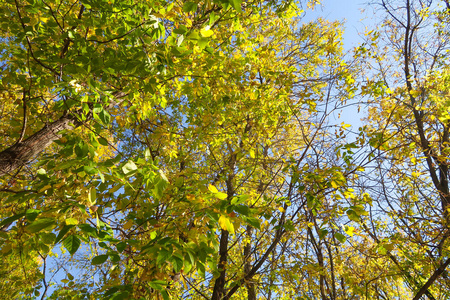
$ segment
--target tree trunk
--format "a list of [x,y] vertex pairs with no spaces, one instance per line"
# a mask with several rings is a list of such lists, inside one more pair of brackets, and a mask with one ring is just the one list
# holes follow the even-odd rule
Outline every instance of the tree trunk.
[[[82,124],[75,115],[84,113],[79,111],[69,114],[65,114],[55,121],[46,125],[40,130],[23,141],[19,142],[0,152],[0,177],[10,174],[31,160],[35,156],[43,151],[57,139],[61,138],[60,132],[63,130],[71,130],[81,125]],[[121,91],[118,91],[112,94],[113,99],[103,108],[108,110],[115,106],[120,105],[127,95],[127,94]],[[86,121],[89,121],[93,117],[92,112],[89,112]]]
[[19,142],[0,152],[0,177],[11,173],[28,162],[38,154],[45,150],[48,146],[61,137],[59,133],[63,130],[70,130],[82,124],[71,115],[64,115],[52,123],[46,125],[40,130],[23,141]]
[[[252,269],[251,256],[251,246],[250,242],[245,245],[244,250],[244,259],[245,263],[244,268],[244,273],[246,274],[250,273],[251,269]],[[246,282],[247,294],[247,299],[250,300],[256,300],[256,294],[254,281],[250,280]],[[252,229],[252,227],[248,225],[246,229],[247,236],[251,239],[253,227]]]
[[225,299],[225,295],[226,291],[225,289],[226,277],[226,268],[228,253],[228,239],[229,235],[228,231],[222,229],[221,234],[219,250],[220,257],[218,266],[220,271],[220,275],[215,281],[213,292],[211,300],[220,300]]

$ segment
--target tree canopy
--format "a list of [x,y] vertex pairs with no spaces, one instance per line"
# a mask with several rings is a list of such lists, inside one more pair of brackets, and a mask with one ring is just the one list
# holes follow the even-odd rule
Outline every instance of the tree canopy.
[[[182,1],[76,0],[69,1],[7,0],[0,3],[0,137],[0,293],[11,299],[416,299],[448,299],[450,290],[449,163],[450,124],[449,103],[450,76],[448,62],[450,5],[448,1],[381,0],[372,6],[381,23],[365,32],[364,42],[347,52],[343,44],[344,24],[321,18],[306,21],[307,10],[321,4],[317,1],[203,0]],[[365,116],[358,129],[350,124],[360,117],[356,110]]]

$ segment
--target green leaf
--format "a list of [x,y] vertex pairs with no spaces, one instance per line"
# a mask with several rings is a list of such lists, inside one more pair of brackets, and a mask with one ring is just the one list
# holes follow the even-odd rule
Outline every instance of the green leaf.
[[250,225],[255,228],[259,229],[260,231],[260,220],[254,217],[245,217],[245,221]]
[[74,278],[74,276],[72,274],[68,273],[67,272],[67,277],[69,280],[73,280]]
[[165,180],[161,179],[159,179],[156,183],[152,191],[154,192],[154,196],[158,199],[159,199],[162,197],[165,190],[167,186],[167,182]]
[[127,246],[127,243],[123,242],[119,242],[116,246],[117,251],[120,253],[122,253]]
[[200,37],[199,33],[197,32],[199,31],[191,31],[189,35],[188,36],[189,39],[192,40],[198,40]]
[[237,205],[233,207],[234,211],[235,211],[243,216],[248,216],[248,215],[250,211],[251,210],[247,207],[249,206],[241,205]]
[[388,250],[385,248],[383,244],[379,244],[381,245],[378,245],[377,250],[378,253],[382,255],[383,255],[387,254]]
[[87,174],[92,175],[97,173],[97,169],[93,167],[89,166],[83,166],[83,171]]
[[30,222],[34,221],[41,211],[36,209],[28,209],[26,212],[26,216],[27,220],[32,221]]
[[56,238],[54,243],[57,244],[66,234],[72,227],[75,227],[72,225],[65,225],[60,231],[57,237]]
[[30,233],[35,233],[47,228],[56,224],[56,221],[52,218],[41,218],[43,219],[39,219],[26,227],[26,231]]
[[346,212],[347,215],[349,219],[356,222],[360,222],[360,218],[358,214],[353,210],[352,209],[348,209]]
[[118,254],[114,253],[110,254],[109,253],[110,261],[114,264],[120,261],[120,256]]
[[295,231],[296,228],[295,227],[293,224],[292,220],[287,220],[285,224],[282,226],[288,231]]
[[109,113],[105,110],[103,109],[99,114],[99,116],[100,120],[104,123],[102,124],[108,125],[110,122],[111,117]]
[[162,289],[161,294],[163,298],[163,300],[170,300],[170,297],[167,291],[166,290],[163,290]]
[[91,206],[95,204],[96,202],[96,188],[93,186],[92,186],[89,191],[88,196],[89,206]]
[[337,231],[334,235],[337,240],[341,243],[344,243],[346,241],[346,237],[342,234],[338,232]]
[[183,8],[182,8],[184,12],[188,13],[191,12],[195,12],[197,9],[197,3],[189,1],[183,4]]
[[320,229],[319,232],[319,238],[322,239],[328,234],[328,230],[326,229]]
[[109,255],[105,254],[101,255],[99,255],[94,257],[91,262],[92,265],[96,265],[103,264],[108,259]]
[[44,233],[40,234],[41,238],[44,243],[44,244],[49,245],[53,244],[55,240],[56,236],[55,234],[50,232],[51,233]]
[[179,34],[183,34],[187,32],[189,30],[185,27],[187,26],[181,25],[179,27],[173,30],[174,33]]
[[239,12],[242,12],[241,6],[242,4],[242,0],[228,0],[228,1],[235,10]]
[[148,282],[149,286],[156,290],[161,291],[162,291],[167,284],[165,281],[161,280],[153,280]]
[[82,231],[86,233],[91,236],[97,236],[97,229],[93,227],[88,224],[81,224],[77,227]]
[[66,250],[72,255],[74,255],[79,248],[81,244],[81,240],[75,235],[71,235],[69,236],[63,240],[63,245]]
[[174,256],[171,259],[172,265],[175,273],[179,272],[182,269],[183,265],[183,260],[181,258]]
[[111,298],[109,299],[114,300],[125,300],[130,299],[130,293],[127,291],[121,291],[121,292],[114,294],[115,295]]
[[104,146],[108,146],[108,141],[104,138],[100,137],[98,140],[100,144]]
[[359,216],[364,215],[368,215],[368,213],[364,208],[364,206],[360,205],[354,205],[356,206],[351,206],[350,209],[351,209]]
[[89,151],[88,147],[85,143],[79,142],[75,147],[75,152],[77,156],[77,157],[82,158],[86,157],[86,156]]

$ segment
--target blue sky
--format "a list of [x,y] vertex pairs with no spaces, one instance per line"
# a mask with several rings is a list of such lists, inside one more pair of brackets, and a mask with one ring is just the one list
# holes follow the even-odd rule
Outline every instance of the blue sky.
[[[312,21],[320,17],[330,21],[340,21],[344,23],[344,51],[351,52],[354,47],[363,42],[364,32],[373,29],[378,22],[374,15],[374,6],[370,7],[365,0],[321,0],[322,4],[315,7],[314,10],[306,10],[304,21]],[[344,109],[333,114],[336,124],[343,122],[352,125],[351,131],[357,132],[358,128],[363,125],[361,119],[365,117],[365,112],[363,106],[359,113],[357,107],[352,105]],[[338,119],[338,113],[340,113],[340,117]]]
[[355,46],[362,41],[359,35],[364,33],[366,26],[373,26],[374,23],[372,10],[364,0],[322,0],[322,5],[318,5],[313,11],[306,11],[306,20],[312,20],[322,16],[325,19],[332,21],[332,20],[345,21],[344,46],[348,49]]

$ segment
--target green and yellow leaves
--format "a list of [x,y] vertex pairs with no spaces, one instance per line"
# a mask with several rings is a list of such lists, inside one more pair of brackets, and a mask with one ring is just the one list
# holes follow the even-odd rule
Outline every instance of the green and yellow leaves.
[[213,193],[215,197],[222,200],[227,199],[227,194],[222,192],[219,192],[215,186],[211,185],[208,186],[209,191]]
[[[242,266],[259,265],[275,274],[277,262],[262,261],[272,256],[265,249],[285,250],[289,237],[303,231],[304,219],[325,217],[324,228],[340,213],[352,220],[363,213],[352,206],[344,211],[335,194],[344,193],[347,182],[343,170],[327,166],[329,150],[321,143],[328,143],[329,136],[315,120],[321,118],[319,112],[332,86],[338,91],[341,86],[322,82],[321,76],[336,78],[349,87],[344,93],[349,96],[356,78],[340,60],[340,31],[337,24],[321,20],[307,24],[298,24],[300,9],[291,2],[224,0],[186,1],[112,1],[84,1],[81,6],[28,1],[26,6],[20,1],[2,4],[6,12],[0,20],[4,33],[0,54],[6,64],[1,91],[18,89],[14,97],[4,97],[8,113],[16,113],[25,102],[30,116],[25,137],[61,119],[70,123],[56,143],[46,149],[45,155],[21,170],[14,180],[4,180],[8,188],[31,191],[25,195],[7,197],[12,210],[3,212],[1,225],[13,228],[6,234],[10,245],[5,252],[17,249],[11,238],[19,232],[32,242],[39,240],[41,253],[49,253],[49,246],[61,243],[76,264],[82,241],[92,265],[106,275],[103,282],[88,288],[92,298],[103,292],[105,298],[154,298],[158,292],[167,299],[168,282],[178,273],[189,282],[205,279],[226,269],[225,281],[244,290],[243,281],[266,280],[259,269],[253,278],[247,278]],[[2,119],[1,132],[13,131],[11,145],[19,136],[23,126],[14,118]],[[169,291],[175,297],[183,293],[181,285],[172,282]],[[319,237],[322,244],[334,237],[321,230]],[[227,264],[216,264],[224,250],[229,258]],[[6,42],[24,40],[28,35],[31,46]],[[230,247],[220,250],[222,232]],[[276,278],[289,278],[289,271],[283,270]],[[352,147],[343,149],[351,162]],[[25,23],[25,30],[20,24],[18,9]],[[336,233],[335,238],[343,243],[345,238]],[[80,278],[92,278],[84,273],[80,269]],[[242,256],[244,247],[253,254]],[[210,295],[212,284],[202,292]],[[69,277],[68,284],[80,281]],[[84,290],[81,283],[72,289]]]
[[362,205],[358,205],[354,206],[348,207],[350,208],[346,210],[346,213],[349,219],[356,222],[361,222],[361,216],[369,215],[368,214],[368,213],[364,208]]

